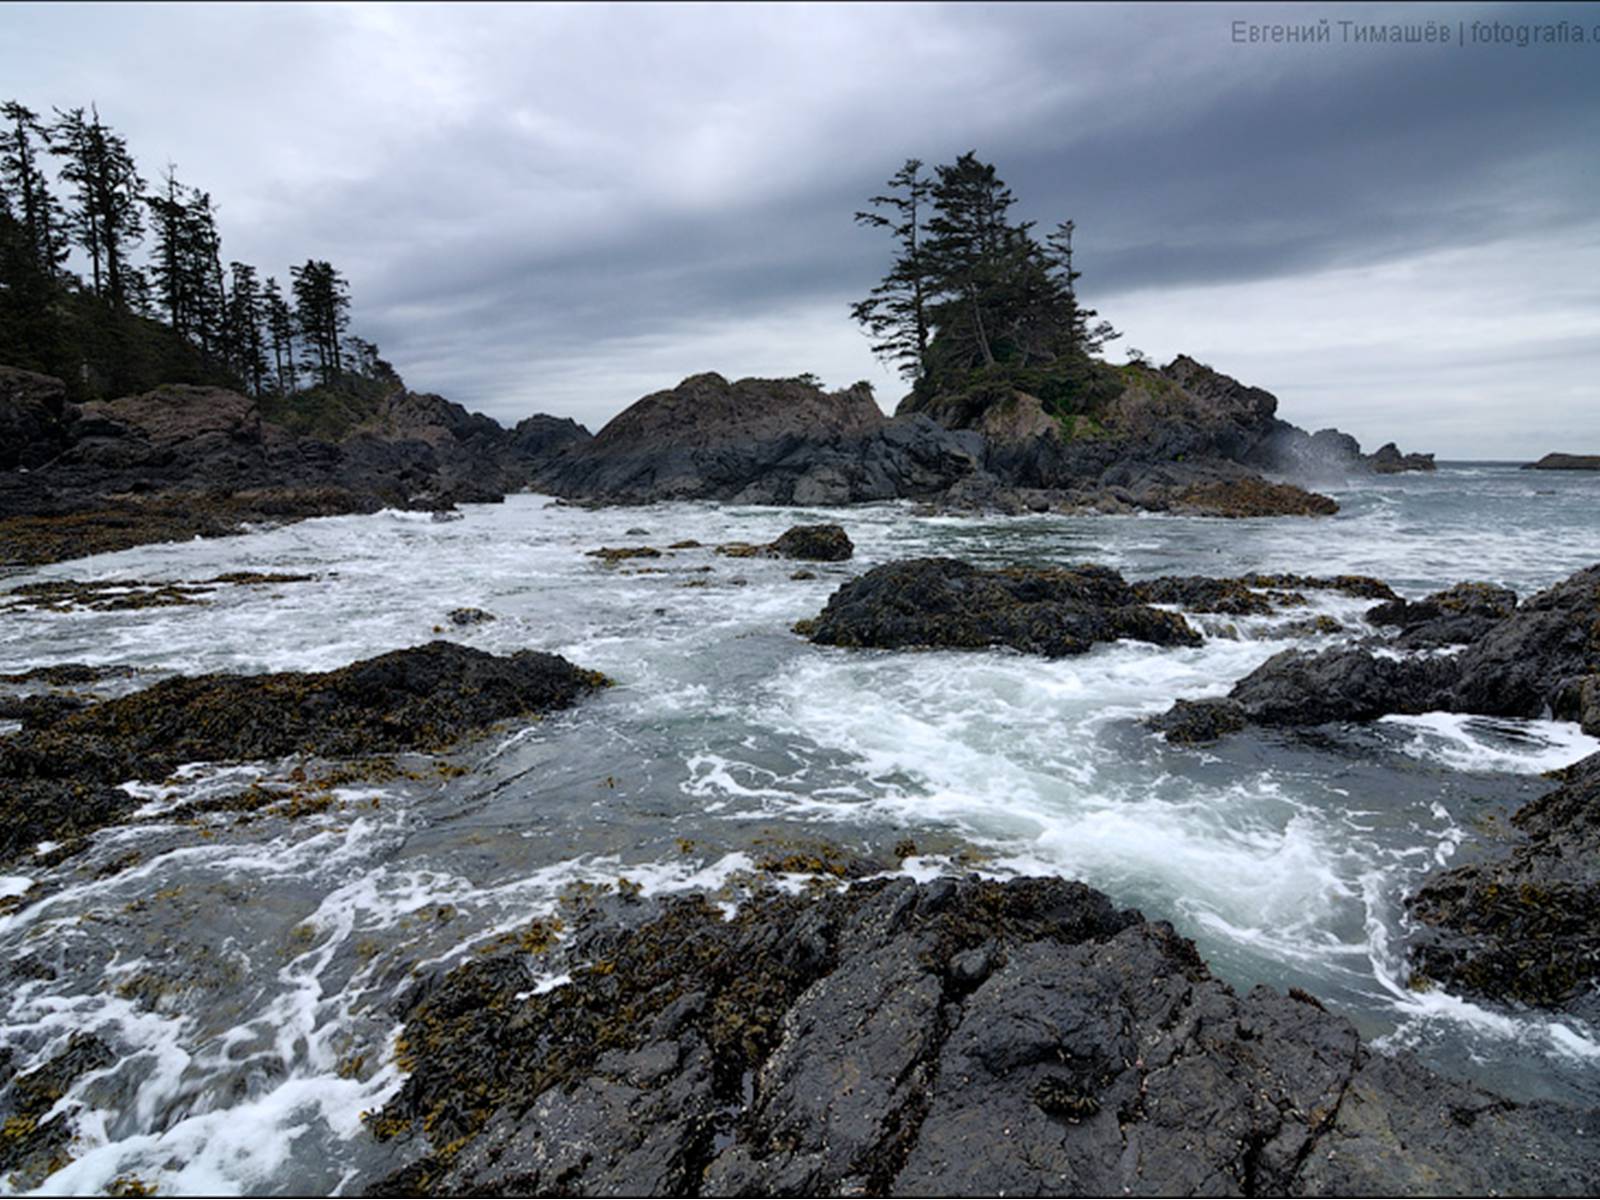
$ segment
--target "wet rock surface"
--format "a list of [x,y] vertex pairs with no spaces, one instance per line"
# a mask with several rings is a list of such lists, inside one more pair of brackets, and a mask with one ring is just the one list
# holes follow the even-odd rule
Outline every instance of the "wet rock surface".
[[437,750],[506,718],[564,709],[607,681],[550,653],[523,651],[504,657],[445,642],[435,642],[322,673],[291,672],[254,676],[215,675],[171,678],[138,692],[75,711],[36,714],[25,730],[0,739],[0,862],[28,852],[39,842],[76,839],[132,810],[137,802],[118,786],[126,780],[162,780],[182,763],[270,759],[295,754],[344,759],[401,750]]
[[1196,485],[1181,492],[1170,508],[1174,513],[1234,518],[1289,516],[1326,516],[1338,513],[1338,503],[1330,498],[1287,483],[1274,483],[1252,478]]
[[1560,785],[1522,808],[1511,819],[1523,838],[1497,858],[1435,873],[1406,903],[1421,927],[1411,946],[1415,987],[1439,983],[1475,996],[1546,1007],[1571,1007],[1592,1018],[1600,1014],[1592,989],[1600,976],[1600,753],[1556,774]]
[[1525,464],[1523,469],[1532,470],[1571,470],[1600,471],[1600,455],[1584,455],[1556,452],[1552,452],[1533,463]]
[[1397,645],[1406,649],[1465,642],[1465,649],[1450,655],[1345,647],[1315,653],[1297,650],[1281,652],[1234,685],[1226,699],[1206,701],[1167,713],[1157,726],[1180,740],[1203,740],[1207,724],[1230,728],[1242,719],[1259,725],[1304,726],[1336,721],[1365,721],[1389,714],[1416,714],[1434,710],[1533,719],[1547,713],[1579,722],[1585,733],[1600,735],[1600,567],[1594,565],[1516,605],[1509,590],[1473,583],[1457,585],[1415,603],[1393,600],[1373,609],[1374,621],[1403,627]]
[[[1190,942],[1080,884],[1055,879],[996,882],[972,878],[921,883],[884,879],[805,897],[765,893],[728,918],[699,897],[671,902],[628,923],[602,920],[555,943],[548,925],[529,927],[518,946],[419,983],[403,1007],[405,1086],[369,1124],[405,1164],[367,1186],[372,1194],[748,1195],[1161,1194],[1586,1193],[1600,1177],[1600,1152],[1587,1132],[1598,1115],[1543,1103],[1523,1105],[1439,1077],[1407,1057],[1387,1058],[1365,1049],[1353,1027],[1312,1000],[1258,988],[1242,996],[1212,977]],[[536,980],[559,963],[571,979],[541,992]]]
[[532,471],[588,435],[570,421],[536,417],[509,431],[438,396],[410,392],[401,384],[362,384],[361,394],[325,396],[304,410],[297,397],[256,400],[224,389],[173,384],[137,395],[76,405],[65,404],[60,381],[0,366],[0,565],[30,565],[126,548],[142,543],[234,534],[242,524],[370,512],[386,507],[449,511],[457,503],[498,502],[508,490],[525,487]]
[[1187,611],[1236,615],[1266,615],[1286,608],[1306,605],[1305,591],[1332,591],[1358,597],[1400,600],[1383,581],[1364,576],[1343,576],[1325,577],[1259,573],[1239,577],[1167,576],[1133,582],[1132,586],[1136,595],[1146,603],[1179,605]]
[[854,554],[854,545],[843,528],[838,524],[794,525],[769,545],[769,550],[780,558],[808,561],[831,562],[849,560]]
[[1480,638],[1498,622],[1512,615],[1519,601],[1513,590],[1486,583],[1463,582],[1414,602],[1399,600],[1370,609],[1366,618],[1374,624],[1395,627],[1403,631],[1398,644],[1409,647],[1418,647],[1468,644]]
[[[34,1187],[69,1160],[68,1148],[75,1135],[69,1114],[51,1112],[75,1079],[89,1072],[112,1065],[116,1059],[109,1047],[93,1034],[73,1034],[65,1048],[44,1064],[25,1074],[13,1075],[10,1063],[0,1056],[0,1169],[12,1186]],[[9,1056],[9,1049],[0,1053]]]
[[0,596],[0,611],[46,610],[61,612],[77,610],[111,611],[187,605],[201,603],[221,587],[232,585],[279,585],[312,581],[314,576],[299,574],[247,572],[235,572],[203,580],[155,582],[126,579],[84,581],[52,580],[18,586]]
[[1145,605],[1118,572],[1092,563],[1070,568],[1012,568],[986,570],[952,558],[924,558],[881,565],[838,589],[817,618],[796,627],[817,644],[865,648],[935,647],[972,649],[1001,646],[1050,657],[1084,653],[1095,643],[1125,638],[1167,646],[1199,644],[1201,638],[1181,616]]
[[536,473],[535,488],[571,499],[630,504],[679,499],[712,499],[738,503],[820,505],[932,495],[976,469],[982,439],[946,430],[925,416],[885,419],[865,386],[828,393],[806,380],[743,379],[731,382],[714,372],[690,377],[674,388],[643,397],[606,425],[592,440],[576,445]]

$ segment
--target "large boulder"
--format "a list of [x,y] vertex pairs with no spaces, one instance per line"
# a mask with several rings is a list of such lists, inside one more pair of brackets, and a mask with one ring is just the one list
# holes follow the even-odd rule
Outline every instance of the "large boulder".
[[[1255,988],[1243,996],[1212,976],[1190,942],[1080,884],[1050,878],[992,882],[973,878],[925,883],[881,879],[803,896],[763,893],[728,919],[702,896],[677,900],[632,918],[595,919],[554,946],[548,921],[530,926],[518,946],[419,981],[402,1004],[404,1084],[369,1125],[410,1161],[365,1189],[379,1195],[1298,1195],[1590,1193],[1600,1170],[1591,1112],[1546,1103],[1518,1104],[1365,1048],[1355,1028],[1308,996]],[[537,984],[554,969],[569,979],[554,991]]]
[[561,497],[611,503],[642,503],[678,499],[710,499],[742,503],[820,505],[932,495],[976,469],[982,440],[944,430],[923,416],[886,420],[865,385],[830,393],[805,380],[743,379],[731,382],[711,372],[688,378],[675,388],[644,397],[613,419],[591,440],[575,445],[535,475],[535,486]]
[[1419,925],[1410,947],[1416,974],[1413,987],[1441,983],[1455,990],[1502,1002],[1551,1007],[1578,1005],[1592,1018],[1600,1015],[1592,991],[1600,975],[1600,754],[1592,755],[1560,774],[1560,786],[1518,810],[1511,822],[1525,837],[1499,856],[1432,874],[1406,904]]
[[0,471],[9,471],[19,467],[31,469],[41,467],[59,455],[66,445],[66,427],[72,414],[65,400],[65,385],[58,378],[0,365]]
[[1580,455],[1557,452],[1551,452],[1536,462],[1523,465],[1522,469],[1529,470],[1600,471],[1600,455]]
[[[1418,602],[1390,601],[1371,610],[1379,622],[1399,625],[1404,631],[1396,643],[1407,651],[1345,647],[1317,653],[1295,650],[1279,653],[1235,684],[1227,697],[1172,711],[1155,724],[1176,740],[1201,740],[1207,728],[1233,729],[1241,720],[1263,725],[1294,726],[1339,721],[1365,721],[1389,714],[1416,714],[1434,710],[1532,719],[1550,714],[1580,722],[1584,732],[1600,736],[1600,566],[1596,564],[1517,605],[1510,591],[1487,584],[1461,583]],[[1441,656],[1428,652],[1430,647],[1465,643],[1464,650]]]
[[565,709],[608,681],[555,655],[525,650],[503,657],[448,642],[434,642],[319,673],[287,672],[255,676],[215,675],[170,678],[138,692],[71,712],[0,740],[0,862],[28,852],[41,841],[78,836],[129,811],[136,802],[116,785],[132,779],[161,780],[183,763],[272,759],[294,754],[342,758],[415,750],[437,750],[504,719]]
[[593,436],[585,427],[570,418],[558,418],[544,414],[537,414],[517,422],[510,435],[510,446],[513,452],[532,467],[541,465],[570,446],[581,444],[590,440]]
[[971,649],[1001,646],[1054,658],[1088,651],[1094,643],[1126,638],[1164,645],[1198,645],[1201,638],[1181,616],[1145,605],[1116,571],[1089,563],[1071,568],[1010,568],[988,571],[952,558],[926,558],[885,564],[840,587],[817,618],[798,627],[818,644],[878,648],[930,647]]

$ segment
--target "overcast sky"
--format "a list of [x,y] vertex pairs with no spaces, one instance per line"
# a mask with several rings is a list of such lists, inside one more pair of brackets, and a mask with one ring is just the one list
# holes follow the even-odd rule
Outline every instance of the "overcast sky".
[[[96,103],[153,180],[167,161],[219,202],[225,254],[279,275],[308,256],[331,259],[352,281],[355,331],[377,341],[415,389],[436,391],[508,423],[537,410],[576,417],[594,430],[636,398],[694,373],[820,376],[833,387],[867,377],[890,410],[904,388],[872,356],[847,310],[884,272],[889,246],[850,216],[908,156],[946,163],[970,148],[999,168],[1027,218],[1077,221],[1081,295],[1126,334],[1111,357],[1134,347],[1163,362],[1182,351],[1277,394],[1286,419],[1454,457],[1528,457],[1556,447],[1600,452],[1600,14],[1597,6],[645,6],[608,7],[65,5],[0,7],[0,95],[43,109]],[[1581,24],[1584,44],[1454,44],[1480,25]],[[1347,42],[1341,23],[1420,23],[1432,18],[1448,27],[1451,45]],[[1237,43],[1233,22],[1311,24],[1330,21],[1327,44]]]

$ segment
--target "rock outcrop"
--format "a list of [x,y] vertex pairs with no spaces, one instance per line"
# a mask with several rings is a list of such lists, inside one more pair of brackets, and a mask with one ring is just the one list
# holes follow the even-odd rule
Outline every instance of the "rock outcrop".
[[[1460,584],[1415,603],[1392,600],[1372,610],[1375,620],[1403,628],[1397,644],[1415,653],[1345,647],[1314,653],[1296,650],[1281,652],[1234,685],[1226,698],[1189,703],[1159,719],[1156,726],[1179,740],[1201,740],[1207,727],[1227,728],[1246,723],[1275,726],[1303,726],[1335,721],[1364,721],[1388,714],[1415,714],[1436,710],[1531,719],[1546,714],[1579,722],[1585,733],[1600,734],[1600,564],[1586,569],[1517,605],[1510,591],[1484,584]],[[1428,647],[1465,645],[1458,653],[1442,656],[1426,652]]]
[[817,644],[863,648],[930,647],[972,649],[1003,646],[1052,658],[1086,652],[1095,643],[1125,638],[1163,645],[1198,645],[1201,638],[1181,616],[1145,605],[1117,572],[1091,563],[1071,568],[1011,568],[987,571],[952,558],[927,558],[884,564],[837,589],[818,618],[796,627]]
[[1552,452],[1533,463],[1525,464],[1522,469],[1529,470],[1595,471],[1600,469],[1600,455],[1578,455],[1556,452]]
[[[1212,976],[1190,942],[1082,885],[1056,879],[997,882],[972,878],[924,883],[882,879],[807,897],[764,893],[727,918],[702,897],[635,905],[635,918],[582,917],[560,942],[541,921],[512,949],[420,981],[400,1007],[406,1030],[396,1052],[408,1079],[368,1127],[410,1160],[367,1188],[372,1194],[761,1195],[1293,1195],[1591,1193],[1600,1177],[1600,1153],[1590,1132],[1598,1114],[1541,1102],[1523,1105],[1438,1076],[1408,1057],[1370,1052],[1351,1025],[1308,996],[1257,988],[1242,996]],[[537,983],[555,969],[571,978],[552,990]]]
[[1591,1020],[1600,1014],[1593,987],[1600,978],[1600,753],[1559,773],[1559,786],[1520,809],[1511,819],[1521,837],[1497,857],[1432,874],[1406,904],[1420,927],[1410,943],[1417,987],[1438,983],[1475,996],[1544,1007],[1579,1006]]
[[501,500],[505,491],[523,487],[535,469],[587,436],[580,426],[550,418],[529,418],[514,432],[437,396],[412,393],[397,382],[356,381],[349,395],[270,397],[262,402],[221,388],[171,385],[138,395],[77,405],[66,404],[60,380],[0,367],[0,565],[33,564],[155,541],[233,533],[241,523],[377,510],[382,507],[445,509],[459,502]]
[[535,475],[535,487],[569,499],[638,504],[664,500],[707,499],[738,503],[824,505],[933,495],[977,469],[982,439],[943,430],[925,417],[885,419],[865,385],[830,393],[804,380],[727,379],[711,373],[689,377],[675,388],[645,397],[617,416],[591,440],[573,446]]
[[503,719],[564,709],[606,682],[604,677],[549,654],[526,650],[503,657],[443,641],[383,655],[330,672],[177,677],[82,710],[35,710],[27,728],[0,741],[0,863],[29,852],[42,840],[68,841],[127,814],[138,803],[118,785],[130,780],[161,780],[183,763],[261,760],[296,754],[343,758],[410,750],[435,751]]

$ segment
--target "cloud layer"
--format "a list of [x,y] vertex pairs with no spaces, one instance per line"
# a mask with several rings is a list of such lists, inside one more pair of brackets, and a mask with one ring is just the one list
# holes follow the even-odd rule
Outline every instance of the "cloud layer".
[[[1581,6],[1374,8],[919,6],[12,6],[0,13],[0,65],[14,95],[37,109],[97,102],[152,178],[167,160],[220,201],[225,253],[279,274],[310,255],[334,260],[352,280],[356,323],[413,382],[509,421],[541,409],[599,425],[635,398],[696,371],[873,380],[886,407],[901,391],[848,319],[848,306],[882,274],[888,247],[849,217],[909,155],[939,163],[971,148],[998,165],[1030,218],[1078,220],[1084,295],[1153,358],[1185,351],[1278,393],[1288,418],[1456,457],[1519,457],[1553,448],[1600,449],[1600,213],[1600,43],[1520,46],[1344,43],[1339,23],[1575,22],[1600,35],[1594,9]],[[1238,44],[1231,35],[1237,21],[1333,24],[1327,44]]]

